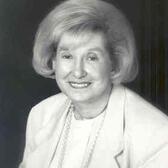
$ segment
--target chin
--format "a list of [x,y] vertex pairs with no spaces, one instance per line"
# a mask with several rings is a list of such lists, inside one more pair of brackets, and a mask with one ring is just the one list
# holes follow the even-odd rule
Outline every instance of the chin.
[[70,93],[72,94],[68,93],[67,95],[72,101],[77,102],[87,102],[92,98],[88,95],[79,93]]

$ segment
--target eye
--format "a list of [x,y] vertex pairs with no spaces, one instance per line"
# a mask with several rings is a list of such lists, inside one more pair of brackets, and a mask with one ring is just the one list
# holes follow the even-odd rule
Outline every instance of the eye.
[[73,56],[69,53],[64,52],[60,52],[59,54],[58,52],[58,56],[63,59],[72,59]]
[[98,55],[96,53],[90,52],[92,53],[88,53],[87,58],[87,60],[92,61],[97,61],[98,59]]
[[67,59],[72,59],[72,55],[70,54],[64,54],[60,56],[62,57],[60,58]]

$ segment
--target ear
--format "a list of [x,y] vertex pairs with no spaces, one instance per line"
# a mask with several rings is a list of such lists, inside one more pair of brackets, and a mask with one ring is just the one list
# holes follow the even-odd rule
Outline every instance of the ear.
[[110,68],[111,67],[110,71],[110,75],[112,82],[113,80],[113,79],[115,76],[117,72],[116,67],[116,62],[114,60],[112,61],[111,62]]
[[116,80],[117,82],[120,75],[120,70],[118,68],[117,63],[114,63],[112,66],[112,68],[110,74],[111,81],[113,84],[116,83]]
[[117,71],[112,71],[111,74],[111,82],[114,84],[119,84],[120,82],[120,73]]
[[114,69],[112,69],[111,73],[110,73],[112,81],[118,76],[118,74],[116,70]]

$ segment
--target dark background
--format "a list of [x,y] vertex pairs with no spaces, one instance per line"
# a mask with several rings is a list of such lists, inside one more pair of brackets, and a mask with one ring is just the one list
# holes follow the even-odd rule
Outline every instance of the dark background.
[[[42,19],[58,1],[54,0],[0,0],[0,167],[5,168],[17,168],[20,161],[21,161],[24,147],[26,120],[31,107],[43,99],[49,96],[59,92],[54,80],[46,79],[35,74],[31,66],[32,51],[34,36],[39,23]],[[166,113],[168,113],[168,45],[168,4],[167,0],[115,0],[128,17],[135,31],[138,49],[140,66],[140,73],[136,80],[132,83],[128,85],[130,87]]]

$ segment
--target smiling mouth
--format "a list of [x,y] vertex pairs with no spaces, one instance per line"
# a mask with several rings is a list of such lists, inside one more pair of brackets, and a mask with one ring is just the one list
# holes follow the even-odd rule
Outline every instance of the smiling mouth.
[[75,82],[69,82],[70,86],[76,89],[86,88],[92,83],[88,82],[79,82],[81,83]]

